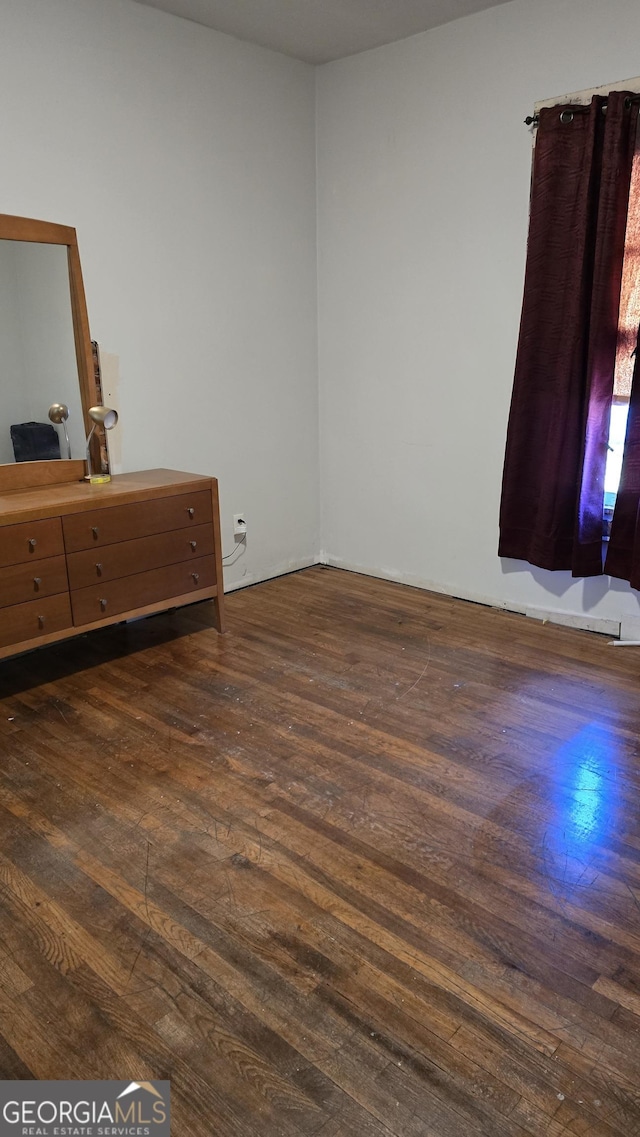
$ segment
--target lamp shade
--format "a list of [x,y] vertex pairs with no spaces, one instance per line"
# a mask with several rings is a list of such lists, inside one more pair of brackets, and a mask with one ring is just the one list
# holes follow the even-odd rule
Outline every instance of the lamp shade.
[[114,409],[102,406],[96,406],[89,409],[89,416],[95,424],[102,424],[105,430],[110,430],[118,423],[118,414]]
[[55,403],[49,407],[48,416],[51,422],[58,425],[66,422],[69,417],[69,410],[66,404]]

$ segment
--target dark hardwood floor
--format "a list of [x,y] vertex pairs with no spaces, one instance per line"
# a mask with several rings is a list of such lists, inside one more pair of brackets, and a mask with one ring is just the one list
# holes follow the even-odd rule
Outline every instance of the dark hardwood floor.
[[170,1078],[174,1137],[516,1137],[640,1135],[640,649],[613,649],[605,638],[318,566],[227,597],[229,634],[217,636],[208,604],[103,632],[0,664],[0,1076],[4,1078]]

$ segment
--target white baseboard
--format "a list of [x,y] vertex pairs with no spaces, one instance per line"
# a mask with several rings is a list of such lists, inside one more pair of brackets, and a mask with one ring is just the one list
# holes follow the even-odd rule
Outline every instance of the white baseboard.
[[494,597],[466,590],[444,586],[443,584],[418,577],[412,574],[398,572],[391,570],[378,570],[342,560],[328,554],[323,549],[319,557],[319,563],[377,578],[395,582],[480,604],[525,615],[530,618],[616,637],[620,635],[620,620],[596,616],[586,613],[580,614],[554,609],[544,609],[507,600],[499,600]]
[[629,615],[622,616],[620,627],[620,636],[621,640],[634,642],[640,640],[640,615]]

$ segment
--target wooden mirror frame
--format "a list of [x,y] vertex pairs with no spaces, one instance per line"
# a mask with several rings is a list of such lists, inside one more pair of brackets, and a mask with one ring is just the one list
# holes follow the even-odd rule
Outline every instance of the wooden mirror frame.
[[[0,240],[7,240],[67,246],[71,306],[78,376],[86,436],[93,424],[88,414],[89,408],[100,402],[96,386],[92,348],[76,230],[68,226],[10,215],[0,214]],[[61,460],[0,464],[0,491],[29,488],[83,480],[86,470],[85,459]],[[96,439],[96,458],[99,454],[100,441]]]

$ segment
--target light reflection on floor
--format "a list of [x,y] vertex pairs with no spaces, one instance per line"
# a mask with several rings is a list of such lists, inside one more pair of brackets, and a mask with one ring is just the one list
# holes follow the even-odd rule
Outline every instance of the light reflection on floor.
[[[618,767],[623,757],[619,736],[595,719],[586,725],[559,748],[554,758],[554,773],[548,784],[550,793],[548,825],[543,836],[541,852],[542,870],[549,888],[559,901],[571,901],[598,910],[598,877],[609,870],[612,844],[616,842],[621,806]],[[629,900],[627,889],[622,888],[625,907]]]
[[[587,723],[547,757],[545,772],[540,771],[514,784],[487,819],[493,824],[512,832],[516,820],[518,837],[515,843],[504,843],[498,830],[481,826],[474,836],[474,856],[476,860],[512,870],[517,860],[518,871],[539,883],[541,903],[548,905],[550,893],[566,916],[566,904],[577,904],[604,915],[603,900],[609,909],[615,895],[623,924],[632,915],[637,923],[634,896],[635,873],[628,883],[621,875],[620,843],[629,835],[629,794],[633,792],[628,765],[631,756],[621,735],[597,718]],[[606,889],[598,878],[607,877]]]
[[558,780],[556,784],[558,817],[556,823],[564,816],[566,820],[566,840],[573,845],[599,844],[615,831],[613,827],[618,806],[618,784],[616,774],[617,743],[611,732],[597,722],[592,722],[577,733],[558,751],[556,768]]

